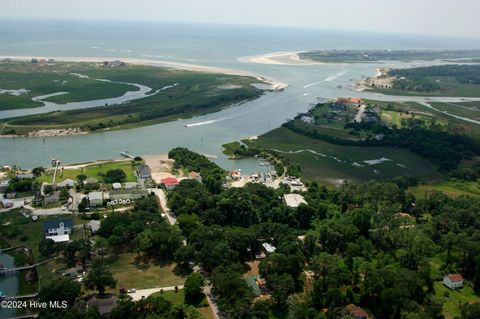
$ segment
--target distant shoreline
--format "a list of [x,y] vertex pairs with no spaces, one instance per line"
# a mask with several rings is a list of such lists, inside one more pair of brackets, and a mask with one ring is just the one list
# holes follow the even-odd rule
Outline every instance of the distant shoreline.
[[325,63],[309,60],[301,59],[299,55],[302,51],[291,51],[289,52],[277,52],[260,55],[248,56],[242,57],[238,59],[240,62],[255,63],[259,64],[280,65],[314,65],[323,64]]
[[[106,61],[120,60],[130,64],[138,65],[163,67],[196,72],[215,73],[231,75],[248,76],[256,78],[260,81],[270,85],[270,90],[278,91],[287,88],[289,85],[285,83],[272,79],[267,78],[261,75],[250,72],[239,70],[193,64],[173,62],[164,60],[143,59],[137,58],[100,57],[57,57],[49,56],[47,57],[37,56],[32,57],[39,59],[53,59],[57,62],[99,63]],[[32,56],[8,56],[4,55],[0,56],[0,60],[11,59],[14,61],[31,61]]]

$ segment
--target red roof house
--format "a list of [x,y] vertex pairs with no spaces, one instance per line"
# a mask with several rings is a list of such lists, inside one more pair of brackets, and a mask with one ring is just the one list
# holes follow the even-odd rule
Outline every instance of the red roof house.
[[368,319],[368,314],[361,308],[353,304],[350,304],[346,306],[347,311],[356,319]]
[[443,277],[443,284],[449,288],[453,290],[457,289],[462,288],[464,283],[464,279],[462,275],[460,274],[449,274]]
[[176,178],[172,177],[168,177],[161,180],[161,185],[162,185],[168,190],[170,190],[176,187],[179,183],[179,182]]

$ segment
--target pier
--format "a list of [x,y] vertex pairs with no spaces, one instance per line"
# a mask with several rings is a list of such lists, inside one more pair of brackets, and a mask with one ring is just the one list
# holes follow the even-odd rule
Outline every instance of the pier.
[[120,153],[121,155],[128,158],[132,159],[136,158],[132,155],[128,153],[130,152],[126,151],[124,151]]

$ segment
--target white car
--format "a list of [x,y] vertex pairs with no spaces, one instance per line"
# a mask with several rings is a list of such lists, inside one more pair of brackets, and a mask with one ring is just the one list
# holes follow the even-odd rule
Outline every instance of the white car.
[[135,293],[136,291],[136,289],[135,288],[131,288],[126,291],[129,293]]

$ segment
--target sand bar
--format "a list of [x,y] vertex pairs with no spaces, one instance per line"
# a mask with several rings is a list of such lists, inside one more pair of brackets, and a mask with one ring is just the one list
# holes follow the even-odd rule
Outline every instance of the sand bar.
[[281,65],[312,65],[323,64],[323,63],[310,60],[305,60],[300,58],[299,55],[300,51],[296,52],[277,52],[260,55],[242,57],[238,59],[241,62],[256,63],[260,64]]

